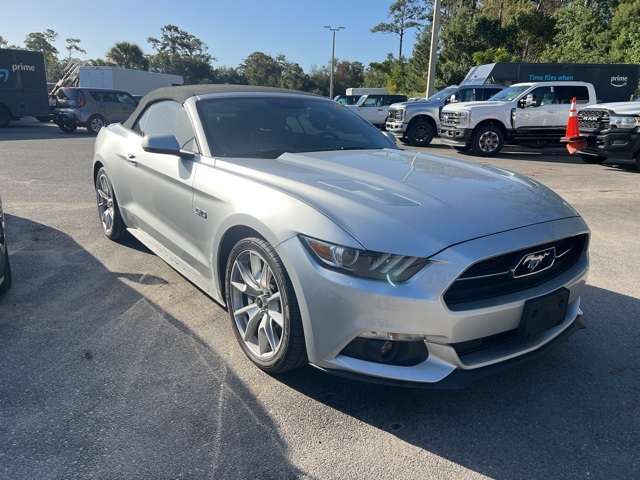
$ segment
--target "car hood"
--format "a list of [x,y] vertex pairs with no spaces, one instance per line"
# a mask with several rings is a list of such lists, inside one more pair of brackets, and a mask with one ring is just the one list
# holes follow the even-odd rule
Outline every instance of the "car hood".
[[494,109],[502,106],[511,102],[505,101],[494,101],[488,100],[486,101],[482,101],[462,102],[458,103],[450,104],[444,107],[443,111],[452,111],[467,110],[471,107],[484,107],[488,109]]
[[590,110],[599,109],[603,109],[610,110],[616,113],[621,114],[627,114],[636,115],[640,114],[640,102],[634,101],[629,102],[615,102],[592,105],[584,108]]
[[579,216],[575,210],[549,189],[523,176],[487,165],[391,149],[342,152],[285,153],[275,160],[253,159],[225,159],[216,165],[287,193],[312,206],[338,224],[367,249],[401,254],[427,256],[432,255],[451,245],[477,238],[534,224]]

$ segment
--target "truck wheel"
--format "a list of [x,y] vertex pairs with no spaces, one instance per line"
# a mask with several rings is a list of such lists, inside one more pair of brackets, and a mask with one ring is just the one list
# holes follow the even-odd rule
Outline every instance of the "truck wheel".
[[607,157],[592,155],[583,154],[579,154],[580,158],[585,162],[589,164],[600,164],[604,163],[607,159]]
[[7,108],[3,106],[0,106],[0,128],[7,127],[9,124],[12,118],[11,114]]
[[423,120],[417,120],[411,124],[406,135],[407,139],[412,146],[419,147],[423,147],[430,144],[435,134],[435,131],[431,124]]
[[476,156],[489,157],[497,155],[504,145],[504,137],[501,130],[497,127],[488,125],[486,126],[477,128],[472,136],[471,143],[471,149]]

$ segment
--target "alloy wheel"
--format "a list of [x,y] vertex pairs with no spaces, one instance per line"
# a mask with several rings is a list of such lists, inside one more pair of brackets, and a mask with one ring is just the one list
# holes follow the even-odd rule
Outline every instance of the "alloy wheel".
[[266,361],[274,357],[282,345],[285,320],[281,292],[283,288],[271,267],[264,257],[254,250],[245,250],[238,255],[233,264],[230,280],[230,297],[231,301],[229,306],[242,340],[247,349],[259,360]]

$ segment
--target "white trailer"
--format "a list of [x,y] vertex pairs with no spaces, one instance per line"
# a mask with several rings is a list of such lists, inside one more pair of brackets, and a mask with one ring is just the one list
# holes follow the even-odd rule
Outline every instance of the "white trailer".
[[133,95],[145,95],[153,90],[163,87],[172,86],[183,85],[184,81],[182,76],[177,75],[157,73],[145,71],[104,66],[79,66],[77,86],[82,87],[103,88],[123,90]]
[[367,88],[364,87],[360,88],[346,88],[346,95],[364,95],[371,94],[386,95],[390,92],[385,88]]

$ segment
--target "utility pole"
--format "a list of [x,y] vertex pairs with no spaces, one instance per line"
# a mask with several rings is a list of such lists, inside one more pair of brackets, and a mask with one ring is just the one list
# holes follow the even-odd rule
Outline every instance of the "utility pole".
[[340,30],[346,28],[344,26],[332,27],[327,25],[323,27],[332,31],[332,46],[331,61],[330,84],[330,94],[329,96],[332,100],[334,97],[334,80],[335,58],[335,36],[336,32]]
[[439,26],[440,16],[441,0],[435,0],[435,3],[433,11],[432,32],[432,36],[430,50],[427,85],[426,98],[429,98],[434,92],[435,74],[437,58],[438,40]]

